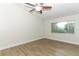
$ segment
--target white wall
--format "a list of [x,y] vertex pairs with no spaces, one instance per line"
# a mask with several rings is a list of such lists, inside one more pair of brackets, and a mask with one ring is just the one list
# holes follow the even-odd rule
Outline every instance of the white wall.
[[26,11],[22,8],[16,4],[11,4],[7,3],[9,4],[0,4],[0,49],[3,49],[17,45],[22,43],[25,42],[33,41],[33,40],[42,38],[44,33],[42,32],[44,32],[43,27],[44,29],[43,24],[43,20],[42,19],[31,14]]
[[[46,38],[53,39],[53,40],[57,40],[67,42],[75,44],[78,44],[79,46],[79,14],[74,15],[70,16],[69,16],[57,18],[55,19],[51,18],[53,19],[49,19],[45,21],[45,34]],[[51,23],[54,22],[68,21],[71,21],[69,20],[74,20],[75,22],[75,33],[74,34],[62,33],[51,33]]]
[[[7,3],[9,4],[0,4],[0,50],[3,49],[14,46],[24,43],[25,43],[35,40],[45,37],[46,38],[57,40],[62,41],[68,42],[76,44],[79,44],[79,36],[78,38],[79,34],[79,14],[70,16],[64,17],[53,19],[43,20],[45,19],[41,18],[38,16],[28,13],[29,12],[25,10],[21,7],[16,4],[11,4]],[[65,21],[69,21],[70,20],[75,20],[75,34],[69,34],[55,33],[51,33],[51,22]]]

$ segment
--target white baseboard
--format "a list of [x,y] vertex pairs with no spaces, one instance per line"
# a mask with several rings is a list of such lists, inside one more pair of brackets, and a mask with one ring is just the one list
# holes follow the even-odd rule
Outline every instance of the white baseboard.
[[21,42],[16,44],[10,45],[6,47],[0,48],[0,50],[2,50],[14,47],[24,44],[37,40],[42,39],[44,37],[39,37],[41,38],[32,39],[28,41]]
[[67,43],[77,45],[79,45],[79,43],[67,41],[55,39],[48,38],[46,39],[54,40]]

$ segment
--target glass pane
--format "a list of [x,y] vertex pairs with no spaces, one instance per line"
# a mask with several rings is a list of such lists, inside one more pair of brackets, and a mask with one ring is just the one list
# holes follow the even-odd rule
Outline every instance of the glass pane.
[[74,21],[69,21],[71,22],[62,22],[52,23],[51,26],[51,31],[55,33],[74,33]]

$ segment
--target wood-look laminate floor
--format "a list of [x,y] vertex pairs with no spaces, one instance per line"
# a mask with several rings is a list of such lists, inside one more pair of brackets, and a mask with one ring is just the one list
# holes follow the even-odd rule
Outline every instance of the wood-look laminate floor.
[[46,39],[43,39],[39,40],[28,43],[18,46],[4,50],[0,51],[0,55],[3,56],[79,56],[79,46],[77,45],[70,44],[62,42],[55,41],[53,40]]

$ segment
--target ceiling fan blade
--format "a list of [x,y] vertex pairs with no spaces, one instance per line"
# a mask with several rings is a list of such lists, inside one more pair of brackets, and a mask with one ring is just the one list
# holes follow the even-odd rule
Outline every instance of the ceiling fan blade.
[[33,9],[28,12],[32,12],[36,9],[34,7]]
[[44,6],[43,5],[42,10],[51,10],[53,8],[50,6]]
[[26,4],[34,7],[36,5],[34,5],[30,3],[24,3]]

